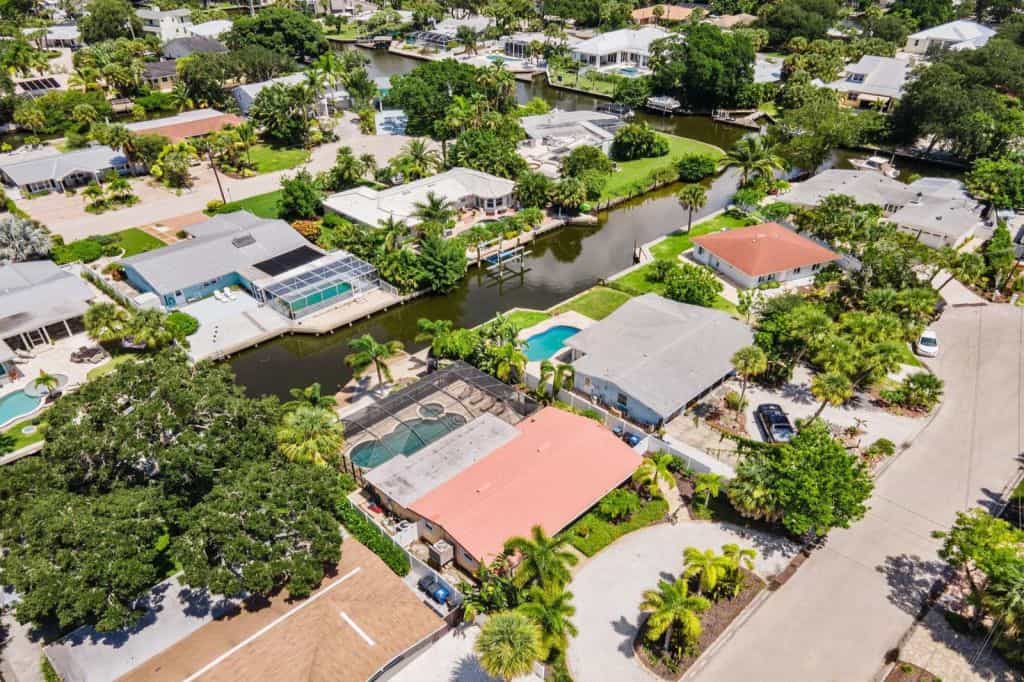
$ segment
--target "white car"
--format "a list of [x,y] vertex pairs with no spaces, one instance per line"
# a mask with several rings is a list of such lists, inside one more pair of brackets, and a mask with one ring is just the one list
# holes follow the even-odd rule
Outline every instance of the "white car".
[[939,342],[936,333],[931,330],[925,330],[914,344],[916,353],[921,356],[928,357],[937,357],[939,349]]

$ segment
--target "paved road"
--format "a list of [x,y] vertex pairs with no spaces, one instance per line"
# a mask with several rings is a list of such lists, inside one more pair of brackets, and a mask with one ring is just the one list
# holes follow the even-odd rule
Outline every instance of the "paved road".
[[872,679],[913,619],[922,598],[941,570],[931,532],[949,527],[957,511],[990,504],[1015,475],[1022,446],[1022,350],[1024,346],[1024,309],[991,305],[986,307],[949,309],[935,326],[942,342],[942,355],[931,366],[946,382],[946,399],[934,420],[905,452],[880,476],[866,518],[848,530],[832,532],[827,547],[815,554],[780,591],[774,594],[696,676],[699,681],[847,681]]
[[635,532],[621,539],[579,568],[570,586],[577,610],[574,620],[580,633],[571,641],[568,657],[570,667],[576,680],[587,681],[641,682],[654,679],[634,658],[632,646],[641,616],[638,607],[644,591],[655,587],[660,579],[679,575],[683,567],[682,551],[688,546],[719,550],[721,545],[732,542],[757,549],[756,570],[763,576],[775,575],[787,564],[795,549],[791,544],[773,537],[765,537],[724,524],[707,522],[685,522],[675,525],[663,524]]

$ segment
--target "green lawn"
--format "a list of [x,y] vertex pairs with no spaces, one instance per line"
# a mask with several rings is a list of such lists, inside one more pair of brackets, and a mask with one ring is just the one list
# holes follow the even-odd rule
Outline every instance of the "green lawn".
[[517,310],[507,314],[507,318],[514,324],[519,331],[533,326],[550,318],[550,314],[541,311],[529,310]]
[[553,311],[556,314],[572,310],[596,320],[602,320],[632,297],[628,294],[605,287],[597,286],[570,302],[560,306]]
[[720,215],[692,226],[690,233],[680,232],[671,234],[651,248],[652,255],[656,258],[673,260],[692,247],[692,238],[726,229],[732,229],[745,226],[749,223],[744,218],[735,218],[724,214]]
[[598,77],[593,71],[577,74],[567,72],[561,69],[557,70],[553,68],[549,70],[551,83],[586,91],[611,97],[614,93],[617,78]]
[[723,150],[715,146],[688,138],[662,133],[658,133],[669,142],[669,152],[663,156],[616,163],[619,169],[611,174],[602,192],[601,200],[607,200],[618,197],[630,195],[637,182],[643,181],[650,176],[652,172],[668,167],[674,167],[676,160],[683,155],[693,153],[707,154],[718,158],[724,155]]
[[112,236],[116,238],[119,246],[125,251],[124,257],[128,257],[163,247],[165,243],[153,236],[148,234],[137,228],[130,228],[113,234]]
[[[40,426],[42,415],[37,415],[27,419],[17,422],[0,433],[0,454],[13,452],[44,439],[44,427]],[[34,433],[27,435],[22,433],[22,429],[31,424],[35,424],[40,427]]]
[[341,27],[341,32],[327,33],[325,37],[329,39],[348,40],[354,40],[366,35],[365,27],[361,24],[356,22],[349,22]]
[[110,373],[115,370],[118,366],[136,358],[135,354],[129,352],[117,355],[109,360],[105,363],[89,370],[86,376],[87,380],[91,381]]
[[241,210],[246,210],[260,217],[271,219],[279,217],[279,203],[282,193],[281,189],[269,193],[258,195],[241,200],[227,203],[219,208],[215,213],[228,213]]
[[249,151],[256,175],[293,168],[307,161],[310,154],[308,150],[300,148],[274,147],[265,144],[256,144]]

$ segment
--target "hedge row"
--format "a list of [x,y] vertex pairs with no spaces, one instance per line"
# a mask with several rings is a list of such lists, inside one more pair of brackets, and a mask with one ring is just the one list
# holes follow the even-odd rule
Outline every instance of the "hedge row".
[[662,519],[668,511],[668,503],[659,497],[645,502],[637,512],[624,522],[614,523],[599,513],[596,509],[589,512],[564,531],[571,545],[590,558],[623,535],[650,525]]
[[360,542],[376,554],[399,576],[406,576],[411,570],[410,561],[404,550],[367,518],[347,500],[342,500],[339,505],[339,516],[344,527]]

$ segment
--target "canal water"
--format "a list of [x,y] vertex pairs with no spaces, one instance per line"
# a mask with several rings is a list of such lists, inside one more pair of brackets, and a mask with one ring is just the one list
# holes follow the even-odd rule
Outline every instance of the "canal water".
[[[344,362],[350,340],[367,332],[379,340],[401,340],[409,351],[423,346],[414,342],[419,318],[452,320],[457,326],[473,326],[514,307],[546,308],[594,285],[598,280],[631,265],[634,245],[649,241],[685,225],[686,213],[674,198],[679,186],[670,186],[600,214],[597,225],[586,227],[566,226],[530,243],[526,273],[498,284],[481,269],[472,268],[460,287],[445,296],[426,296],[325,336],[297,334],[280,338],[234,356],[230,362],[239,382],[252,396],[267,394],[287,397],[289,389],[320,382],[326,391],[336,391],[353,375]],[[665,117],[643,113],[638,116],[660,130],[728,148],[745,133],[742,129],[719,124],[706,117],[689,116]],[[565,110],[592,109],[598,99],[550,88],[539,78],[532,83],[518,83],[517,96],[521,103],[538,96]],[[726,207],[736,186],[738,172],[726,172],[709,184],[707,205],[695,218]],[[372,77],[405,73],[415,68],[419,61],[375,50],[369,68]],[[833,163],[845,167],[849,153],[836,153]]]

